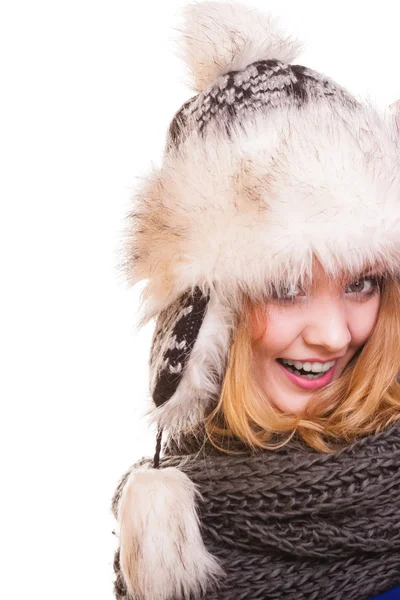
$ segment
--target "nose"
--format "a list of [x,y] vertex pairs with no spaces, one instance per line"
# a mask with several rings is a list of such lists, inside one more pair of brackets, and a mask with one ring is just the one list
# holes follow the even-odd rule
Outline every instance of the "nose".
[[307,325],[303,330],[303,338],[305,343],[309,348],[314,347],[317,355],[323,353],[334,355],[339,355],[344,354],[351,340],[351,334],[348,326],[346,310],[344,304],[340,299],[341,298],[325,296],[323,300],[320,299],[318,305],[313,306]]

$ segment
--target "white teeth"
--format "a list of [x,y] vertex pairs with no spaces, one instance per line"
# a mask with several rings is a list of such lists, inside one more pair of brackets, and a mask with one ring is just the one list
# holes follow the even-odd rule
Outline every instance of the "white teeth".
[[326,363],[315,362],[313,363],[307,362],[303,363],[299,361],[295,361],[288,359],[282,359],[282,362],[291,366],[294,366],[296,370],[303,369],[310,372],[317,373],[325,372],[329,370],[334,365],[336,361],[330,361]]

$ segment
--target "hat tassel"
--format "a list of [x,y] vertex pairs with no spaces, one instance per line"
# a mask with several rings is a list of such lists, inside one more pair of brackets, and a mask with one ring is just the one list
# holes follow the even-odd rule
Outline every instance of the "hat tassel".
[[202,497],[193,481],[182,471],[175,467],[159,468],[162,433],[162,427],[158,432],[153,467],[143,466],[131,471],[122,492],[118,507],[121,571],[129,593],[137,600],[188,600],[192,594],[196,596],[203,594],[225,574],[217,559],[206,550],[200,531],[200,523],[196,508],[196,499]]

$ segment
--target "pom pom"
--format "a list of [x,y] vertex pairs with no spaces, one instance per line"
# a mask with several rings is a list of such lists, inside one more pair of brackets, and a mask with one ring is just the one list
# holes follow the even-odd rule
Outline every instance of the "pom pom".
[[274,59],[289,63],[293,61],[303,49],[303,43],[295,39],[285,36],[276,18],[240,3],[225,3],[206,1],[184,7],[182,14],[184,22],[178,42],[177,54],[183,59],[190,72],[194,89],[201,92],[221,75],[233,70],[240,70],[258,60]]
[[195,485],[184,472],[174,467],[156,469],[143,467],[132,471],[127,480],[119,500],[118,515],[120,546],[120,560],[121,570],[129,593],[135,598],[146,600],[179,600],[189,598],[192,592],[197,597],[218,581],[218,576],[224,575],[224,571],[217,561],[206,549],[201,535],[195,501],[197,495],[201,495]]

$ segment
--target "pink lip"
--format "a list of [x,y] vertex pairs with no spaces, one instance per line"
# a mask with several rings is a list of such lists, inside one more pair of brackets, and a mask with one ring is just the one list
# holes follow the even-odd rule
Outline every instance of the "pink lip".
[[312,380],[306,379],[291,373],[283,367],[283,365],[276,361],[278,365],[282,370],[287,377],[294,383],[304,389],[314,389],[322,387],[328,384],[332,380],[335,370],[337,363],[334,364],[332,368],[327,371],[325,375],[318,379]]
[[322,360],[318,358],[295,359],[290,358],[290,360],[294,360],[295,363],[296,361],[304,363],[307,362],[311,362],[311,363],[315,362],[319,362],[323,364],[342,358],[341,356],[337,356],[325,361]]

